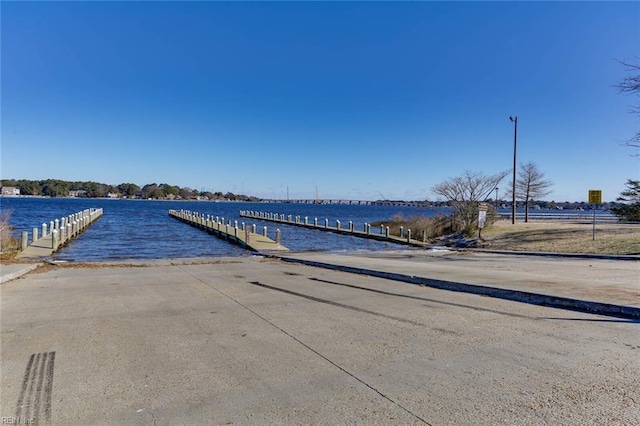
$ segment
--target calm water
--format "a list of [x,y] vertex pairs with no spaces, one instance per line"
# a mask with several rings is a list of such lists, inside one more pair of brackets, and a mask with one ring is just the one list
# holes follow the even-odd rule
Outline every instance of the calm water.
[[104,215],[90,226],[86,231],[56,254],[55,258],[60,260],[85,261],[226,256],[245,256],[251,253],[205,232],[168,217],[168,209],[183,209],[210,215],[257,225],[259,229],[267,225],[269,237],[273,238],[276,227],[280,228],[282,233],[282,244],[294,251],[330,251],[399,249],[403,246],[262,221],[238,217],[240,210],[264,211],[303,217],[308,216],[311,223],[316,216],[320,224],[328,218],[332,227],[339,219],[345,228],[351,220],[358,229],[362,229],[365,223],[380,220],[389,220],[396,212],[408,217],[421,215],[432,216],[439,212],[448,213],[447,209],[433,209],[414,207],[406,207],[246,203],[91,199],[77,199],[2,197],[0,201],[0,210],[10,212],[10,222],[17,233],[37,227],[56,219],[92,207],[104,209]]

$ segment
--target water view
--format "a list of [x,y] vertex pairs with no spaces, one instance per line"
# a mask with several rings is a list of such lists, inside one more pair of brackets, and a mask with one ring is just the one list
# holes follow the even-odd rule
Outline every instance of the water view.
[[10,222],[17,234],[64,216],[92,207],[104,208],[104,215],[77,238],[54,255],[57,260],[86,261],[226,256],[247,256],[250,252],[169,217],[168,209],[183,209],[246,223],[268,228],[268,235],[273,238],[276,228],[280,228],[282,233],[282,244],[294,251],[338,251],[399,249],[398,245],[251,219],[243,219],[239,217],[240,210],[266,211],[280,214],[308,216],[310,221],[317,217],[320,222],[328,219],[333,227],[338,219],[344,224],[353,221],[356,228],[361,229],[365,223],[380,220],[387,220],[399,212],[405,217],[418,216],[432,216],[438,213],[449,213],[447,208],[426,208],[422,207],[309,204],[226,202],[166,201],[108,199],[3,197],[0,201],[0,209],[10,213]]

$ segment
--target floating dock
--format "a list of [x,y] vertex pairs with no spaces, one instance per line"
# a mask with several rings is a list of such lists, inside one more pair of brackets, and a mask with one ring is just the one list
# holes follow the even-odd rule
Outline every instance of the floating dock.
[[48,257],[86,230],[90,224],[103,215],[103,208],[90,208],[50,222],[49,225],[43,223],[41,227],[41,233],[39,227],[33,227],[31,234],[31,244],[28,244],[28,231],[21,232],[21,252],[16,255],[16,260],[25,259],[34,259]]
[[244,211],[240,211],[239,216],[263,221],[267,221],[335,233],[399,244],[420,247],[429,247],[432,245],[427,243],[425,234],[420,235],[420,239],[412,238],[412,233],[410,229],[405,230],[401,228],[400,235],[391,235],[390,230],[388,226],[374,227],[367,223],[364,224],[363,230],[356,230],[353,222],[351,220],[345,227],[338,219],[334,226],[329,226],[329,219],[325,219],[323,223],[319,223],[316,217],[311,223],[307,217],[296,216],[265,212]]
[[255,225],[248,227],[243,222],[239,228],[237,221],[232,224],[230,220],[224,224],[224,218],[214,217],[184,210],[169,210],[169,215],[174,218],[190,225],[201,229],[220,238],[228,241],[250,250],[258,252],[288,251],[288,248],[280,244],[280,231],[276,229],[276,239],[275,241],[267,237],[267,231],[265,226],[261,234],[257,233]]

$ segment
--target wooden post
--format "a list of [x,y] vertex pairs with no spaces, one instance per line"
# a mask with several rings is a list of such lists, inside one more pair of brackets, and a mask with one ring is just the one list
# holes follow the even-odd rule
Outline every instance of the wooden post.
[[53,251],[57,251],[59,242],[59,238],[58,231],[54,229],[51,233],[52,235],[52,249]]
[[32,242],[34,242],[38,240],[38,229],[37,227],[33,227],[32,230]]
[[407,242],[410,242],[411,238],[411,229],[408,229],[407,232]]
[[27,248],[28,244],[28,232],[26,231],[22,231],[21,234],[21,250],[23,251]]
[[276,229],[275,236],[275,240],[276,244],[280,245],[281,241],[281,233],[280,229]]
[[47,233],[47,225],[48,224],[44,223],[42,225],[42,237],[46,237]]

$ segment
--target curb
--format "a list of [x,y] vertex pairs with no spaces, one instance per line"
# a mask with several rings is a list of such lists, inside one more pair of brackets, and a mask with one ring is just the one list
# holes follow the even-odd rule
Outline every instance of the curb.
[[11,273],[5,274],[1,274],[0,279],[0,285],[20,277],[42,265],[42,263],[37,263],[35,264],[31,264],[23,268]]
[[517,251],[501,250],[497,250],[477,248],[464,248],[460,250],[465,250],[473,252],[479,252],[495,254],[530,256],[555,257],[586,259],[620,260],[629,261],[640,261],[640,255],[614,255],[600,254],[578,253],[565,253],[543,252]]
[[368,269],[286,257],[275,255],[269,257],[272,257],[291,263],[296,263],[328,269],[382,278],[440,289],[474,294],[512,301],[542,306],[621,318],[640,322],[640,308],[629,306],[589,301],[558,296],[553,296],[522,291],[433,279],[396,273],[372,270]]

